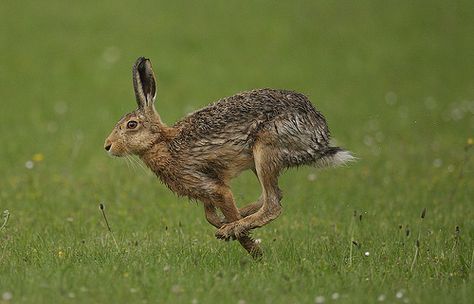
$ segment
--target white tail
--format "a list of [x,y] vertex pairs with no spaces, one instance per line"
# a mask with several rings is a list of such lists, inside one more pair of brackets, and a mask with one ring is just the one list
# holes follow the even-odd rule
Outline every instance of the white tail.
[[326,154],[320,158],[315,162],[315,166],[318,167],[322,168],[329,167],[338,167],[357,160],[357,158],[352,155],[351,152],[344,150],[338,150],[331,153]]

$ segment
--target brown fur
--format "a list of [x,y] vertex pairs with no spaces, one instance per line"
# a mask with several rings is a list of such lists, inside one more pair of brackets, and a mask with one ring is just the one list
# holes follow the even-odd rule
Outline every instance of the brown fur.
[[[124,116],[117,124],[105,143],[105,147],[110,154],[116,156],[135,154],[175,193],[203,202],[207,221],[217,228],[216,237],[227,240],[236,239],[254,256],[260,256],[261,252],[257,244],[247,234],[252,229],[263,226],[281,214],[281,192],[278,186],[278,176],[283,169],[303,165],[323,166],[343,163],[352,159],[350,154],[340,148],[329,146],[329,131],[323,115],[317,111],[303,94],[285,90],[261,89],[241,93],[220,100],[187,116],[171,127],[164,125],[154,107],[156,88],[156,81],[149,59],[139,58],[133,68],[134,89],[138,105],[138,109]],[[262,189],[262,195],[258,201],[238,210],[229,185],[232,179],[246,169],[252,169],[259,179]],[[131,129],[126,126],[131,121],[137,121],[137,126]],[[222,220],[217,213],[217,208],[225,216]]]

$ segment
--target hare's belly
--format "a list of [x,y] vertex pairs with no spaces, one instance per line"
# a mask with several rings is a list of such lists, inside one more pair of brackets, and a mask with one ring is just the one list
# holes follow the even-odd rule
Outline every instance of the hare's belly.
[[212,143],[214,144],[198,145],[187,151],[186,155],[182,154],[180,162],[183,167],[183,170],[196,174],[201,179],[224,180],[229,180],[235,177],[245,170],[253,168],[254,164],[251,146],[247,147],[230,143],[224,143],[220,144]]

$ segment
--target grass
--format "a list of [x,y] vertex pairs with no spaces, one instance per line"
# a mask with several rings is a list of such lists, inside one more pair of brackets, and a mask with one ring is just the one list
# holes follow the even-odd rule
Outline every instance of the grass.
[[[248,2],[232,1],[168,2],[145,1],[137,5],[112,1],[46,1],[4,1],[0,6],[0,97],[2,109],[0,113],[0,211],[9,210],[0,223],[0,302],[55,303],[69,302],[132,303],[272,303],[353,302],[468,303],[474,296],[472,281],[474,270],[474,189],[472,147],[465,142],[473,136],[474,65],[473,54],[474,10],[470,1],[348,1]],[[284,211],[279,219],[254,233],[262,242],[266,258],[254,263],[235,242],[226,243],[214,239],[214,229],[206,222],[201,205],[174,196],[149,173],[136,164],[106,157],[102,142],[120,116],[134,108],[130,66],[140,54],[152,58],[158,77],[158,108],[164,121],[171,124],[188,112],[235,92],[258,87],[289,88],[306,93],[325,115],[336,141],[356,154],[361,160],[349,167],[320,171],[308,167],[286,172],[281,178]],[[240,206],[258,197],[259,188],[251,173],[245,173],[234,182],[235,195]],[[99,203],[105,204],[112,235],[102,217]],[[426,207],[425,219],[419,218]]]

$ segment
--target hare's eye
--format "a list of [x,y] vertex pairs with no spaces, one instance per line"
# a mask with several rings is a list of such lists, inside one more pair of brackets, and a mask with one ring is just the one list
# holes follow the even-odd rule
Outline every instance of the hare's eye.
[[129,129],[133,129],[136,128],[138,124],[137,122],[132,120],[133,121],[129,121],[127,124],[127,128]]

